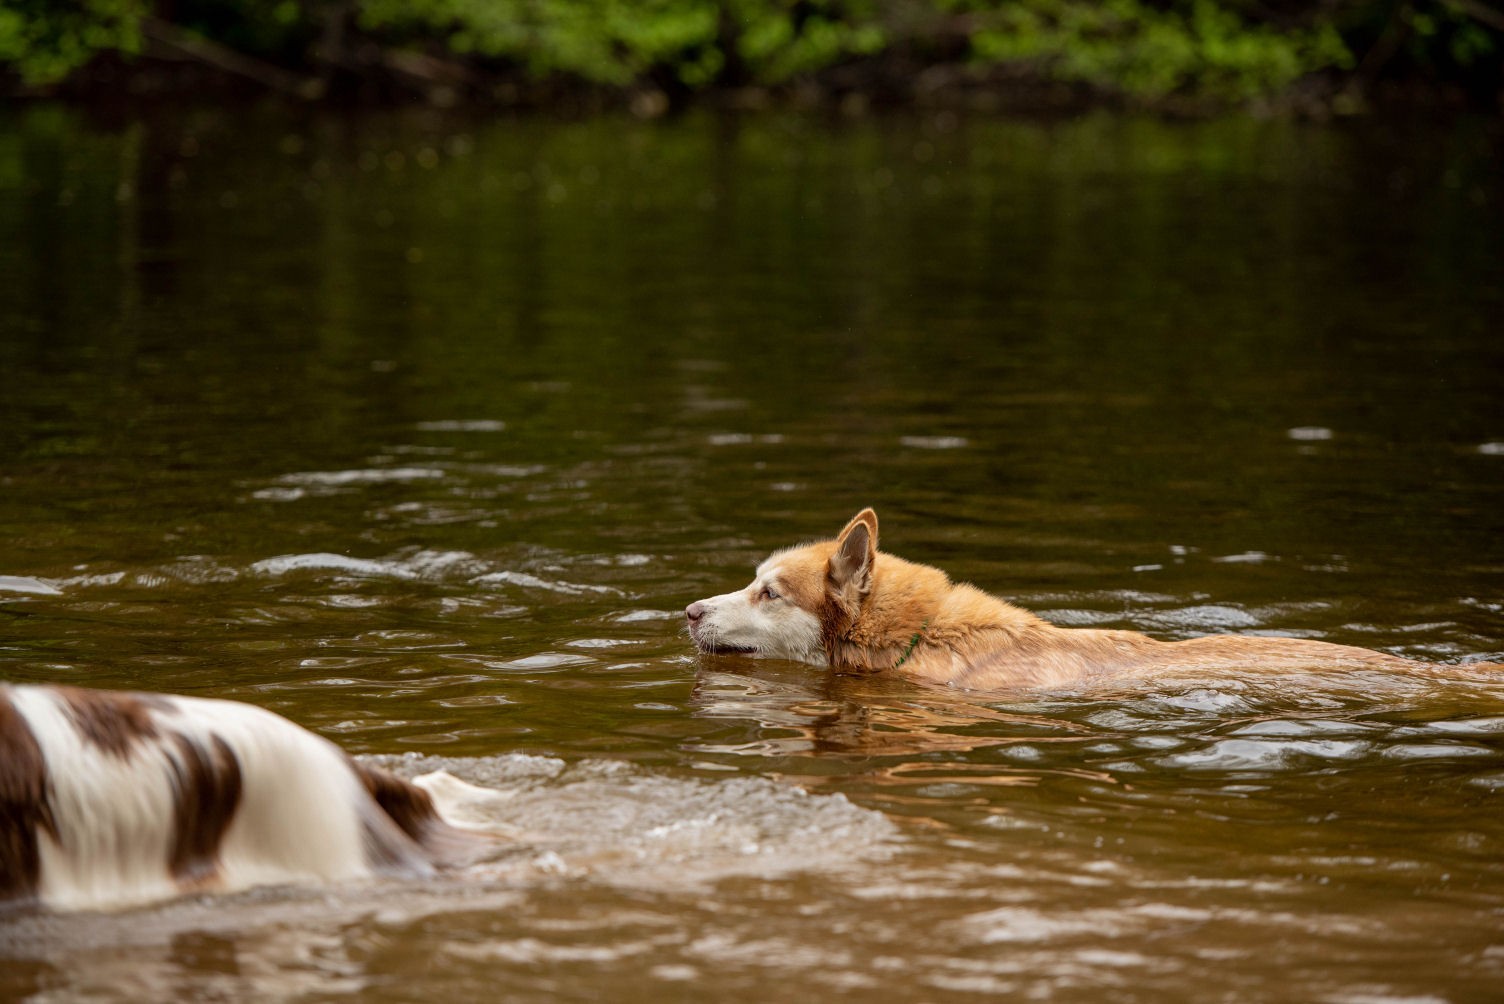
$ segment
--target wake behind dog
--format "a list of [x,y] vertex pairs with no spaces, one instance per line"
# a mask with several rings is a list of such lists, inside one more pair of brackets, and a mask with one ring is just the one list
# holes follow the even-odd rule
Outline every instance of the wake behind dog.
[[[852,519],[836,538],[775,552],[758,567],[754,580],[743,589],[691,603],[685,610],[690,635],[698,649],[801,661],[853,673],[894,673],[926,682],[976,690],[1065,687],[1170,669],[1214,672],[1248,668],[1287,670],[1357,668],[1436,673],[1448,669],[1362,648],[1304,639],[1219,634],[1174,642],[1162,642],[1135,631],[1062,628],[968,584],[953,583],[943,571],[878,551],[878,516],[869,507]],[[1476,663],[1469,670],[1504,671],[1504,665]]]

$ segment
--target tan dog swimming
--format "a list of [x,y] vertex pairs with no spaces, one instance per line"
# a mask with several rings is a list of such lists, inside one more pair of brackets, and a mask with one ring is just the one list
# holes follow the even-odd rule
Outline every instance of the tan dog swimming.
[[[854,517],[837,538],[779,551],[761,563],[752,582],[742,590],[693,602],[685,610],[691,637],[699,649],[709,652],[733,652],[826,665],[839,671],[895,673],[933,683],[978,690],[1071,686],[1110,676],[1170,668],[1234,668],[1303,669],[1334,667],[1441,670],[1370,650],[1311,640],[1259,636],[1219,635],[1165,643],[1134,631],[1061,628],[972,586],[952,583],[943,571],[878,552],[878,518],[870,507]],[[1471,669],[1504,668],[1476,663]]]

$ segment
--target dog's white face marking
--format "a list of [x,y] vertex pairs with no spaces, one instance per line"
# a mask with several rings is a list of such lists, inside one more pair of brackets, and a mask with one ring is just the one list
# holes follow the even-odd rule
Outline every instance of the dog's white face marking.
[[741,590],[697,601],[686,609],[690,637],[700,650],[708,652],[737,652],[759,657],[780,658],[822,665],[827,661],[821,642],[821,626],[815,614],[797,605],[786,591],[779,563],[780,554],[772,556],[759,567],[753,581]]

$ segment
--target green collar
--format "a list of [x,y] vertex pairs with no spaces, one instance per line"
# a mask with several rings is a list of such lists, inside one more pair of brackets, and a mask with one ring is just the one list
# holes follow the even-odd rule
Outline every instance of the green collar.
[[895,669],[903,665],[911,656],[921,639],[929,623],[929,619],[926,619],[919,630],[915,632],[911,638],[905,651],[898,661],[895,665]]

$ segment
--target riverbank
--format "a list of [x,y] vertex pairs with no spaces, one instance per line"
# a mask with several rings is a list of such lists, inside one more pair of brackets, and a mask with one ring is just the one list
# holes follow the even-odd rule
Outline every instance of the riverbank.
[[1133,0],[1107,5],[1030,0],[997,10],[981,4],[919,0],[854,13],[813,4],[781,5],[680,0],[626,17],[604,2],[520,4],[443,0],[420,12],[385,0],[309,5],[273,18],[246,4],[173,4],[171,17],[139,0],[124,0],[121,14],[37,14],[0,17],[0,94],[99,102],[275,94],[303,103],[550,109],[568,114],[622,108],[649,119],[695,104],[738,107],[822,107],[853,115],[880,108],[940,106],[1011,112],[1054,112],[1100,107],[1200,116],[1229,110],[1323,118],[1392,107],[1467,108],[1498,114],[1504,107],[1504,16],[1481,4],[1447,1],[1423,12],[1408,4],[1356,3],[1342,13],[1251,13],[1205,0],[1148,7]]
[[1495,109],[1461,88],[1417,81],[1362,84],[1335,74],[1316,75],[1277,94],[1235,103],[1195,95],[1171,95],[1149,100],[1098,87],[1059,81],[1010,69],[939,65],[906,69],[892,64],[845,67],[783,85],[712,88],[692,93],[664,89],[648,81],[613,87],[568,79],[537,80],[510,72],[466,77],[461,87],[442,74],[414,75],[385,64],[355,78],[330,81],[319,75],[286,74],[265,66],[225,67],[178,61],[104,57],[60,84],[37,89],[12,83],[5,96],[13,100],[59,101],[100,106],[176,103],[184,100],[238,103],[270,98],[313,107],[424,107],[472,111],[547,111],[567,117],[621,111],[649,120],[696,107],[731,110],[802,109],[855,117],[891,110],[934,108],[988,113],[1057,115],[1103,110],[1197,118],[1229,112],[1323,120],[1371,114],[1451,112],[1504,113],[1504,97]]

